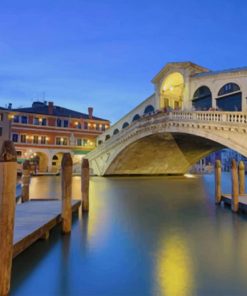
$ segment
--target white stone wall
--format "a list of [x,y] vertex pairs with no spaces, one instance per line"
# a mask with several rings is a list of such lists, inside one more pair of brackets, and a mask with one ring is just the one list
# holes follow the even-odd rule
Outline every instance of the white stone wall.
[[122,129],[122,127],[125,122],[128,122],[130,126],[133,121],[133,117],[137,114],[141,117],[144,115],[144,111],[145,109],[148,105],[152,105],[155,109],[155,94],[153,94],[132,110],[126,115],[118,121],[103,133],[102,135],[98,136],[97,141],[97,142],[101,141],[104,142],[107,135],[109,135],[111,138],[113,135],[114,130],[118,129],[120,132]]

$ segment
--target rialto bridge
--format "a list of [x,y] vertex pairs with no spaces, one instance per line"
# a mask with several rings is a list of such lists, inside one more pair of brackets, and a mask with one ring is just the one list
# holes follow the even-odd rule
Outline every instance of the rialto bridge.
[[232,149],[247,157],[247,106],[246,102],[247,92],[247,68],[241,68],[224,71],[214,72],[189,62],[184,63],[170,63],[159,72],[152,81],[155,86],[155,93],[121,119],[97,139],[98,147],[87,155],[94,175],[128,175],[151,174],[185,174],[189,168],[199,160],[214,151],[227,147]]

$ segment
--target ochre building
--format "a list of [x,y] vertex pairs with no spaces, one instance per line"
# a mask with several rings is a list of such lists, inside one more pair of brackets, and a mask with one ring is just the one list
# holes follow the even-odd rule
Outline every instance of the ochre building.
[[64,153],[68,152],[72,154],[74,165],[74,172],[80,171],[81,158],[90,151],[95,148],[95,138],[111,126],[108,120],[93,116],[93,108],[89,106],[87,114],[54,105],[54,102],[40,102],[38,101],[33,103],[31,107],[14,109],[9,106],[8,115],[11,125],[10,139],[14,142],[17,151],[18,161],[21,162],[25,159],[30,159],[36,172],[58,172],[60,168],[61,160]]

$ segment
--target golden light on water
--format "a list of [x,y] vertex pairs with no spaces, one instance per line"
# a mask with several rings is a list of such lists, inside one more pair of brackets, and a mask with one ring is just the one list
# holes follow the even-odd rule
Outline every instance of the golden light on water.
[[176,236],[172,236],[163,241],[157,260],[157,278],[159,289],[164,296],[192,296],[194,291],[194,279],[193,268],[191,260],[190,251],[187,245],[185,240],[181,237]]

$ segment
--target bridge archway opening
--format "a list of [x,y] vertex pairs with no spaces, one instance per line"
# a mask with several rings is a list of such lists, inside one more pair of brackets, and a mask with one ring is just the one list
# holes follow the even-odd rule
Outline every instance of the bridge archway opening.
[[157,175],[176,174],[180,175],[188,172],[191,166],[195,164],[201,159],[215,151],[221,150],[225,146],[212,140],[195,135],[184,133],[172,132],[163,132],[165,133],[153,134],[143,137],[127,146],[116,155],[113,158],[106,169],[104,175]]
[[182,74],[178,72],[174,72],[167,76],[161,86],[160,95],[160,108],[163,109],[167,109],[178,110],[182,108],[183,99],[184,85],[184,79]]
[[46,153],[40,152],[34,152],[30,159],[35,173],[38,172],[47,172],[48,170],[48,155],[47,157]]
[[195,110],[201,111],[205,111],[210,109],[212,106],[212,94],[210,89],[206,86],[200,86],[195,92],[193,96],[192,103],[193,106]]
[[64,153],[60,152],[58,153],[54,155],[53,154],[52,161],[52,172],[58,172],[61,168],[61,164],[62,158]]
[[218,93],[218,98],[216,99],[218,108],[224,111],[242,111],[242,95],[240,87],[235,83],[230,82],[221,87]]

